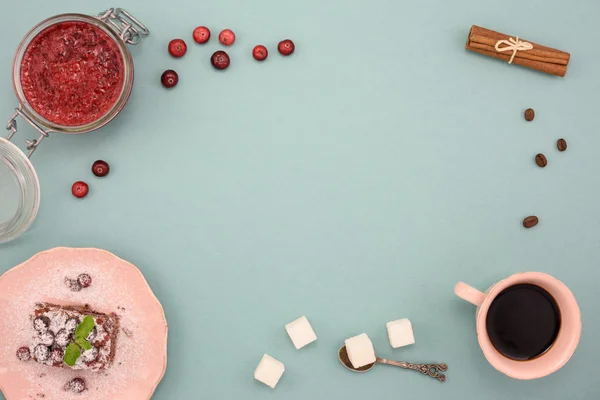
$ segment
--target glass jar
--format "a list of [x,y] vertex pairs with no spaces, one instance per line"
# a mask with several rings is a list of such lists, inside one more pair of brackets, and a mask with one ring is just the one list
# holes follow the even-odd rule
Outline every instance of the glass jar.
[[[125,10],[112,8],[95,17],[81,14],[60,14],[42,21],[26,34],[17,49],[13,64],[13,86],[19,104],[7,124],[8,136],[0,139],[0,243],[15,239],[28,229],[36,217],[40,203],[40,189],[37,174],[29,159],[40,143],[52,133],[79,134],[95,130],[109,123],[123,108],[128,100],[133,86],[134,70],[132,57],[127,45],[135,45],[150,32],[145,26]],[[39,133],[38,139],[26,140],[27,155],[11,142],[17,131],[17,120],[19,116]]]

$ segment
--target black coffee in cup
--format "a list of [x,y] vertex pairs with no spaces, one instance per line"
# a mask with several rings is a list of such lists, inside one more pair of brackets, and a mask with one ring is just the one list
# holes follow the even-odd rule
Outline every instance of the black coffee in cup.
[[560,310],[555,300],[545,289],[533,284],[518,284],[503,290],[493,301],[487,313],[486,326],[490,340],[498,352],[511,359],[521,361],[531,360],[546,352],[556,340],[561,324]]

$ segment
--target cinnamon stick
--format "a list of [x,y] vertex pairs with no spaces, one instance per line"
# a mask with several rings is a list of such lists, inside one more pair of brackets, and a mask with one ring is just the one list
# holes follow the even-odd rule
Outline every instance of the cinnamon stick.
[[[520,41],[527,42],[531,44],[533,48],[526,50],[519,50],[516,52],[512,63],[516,64],[561,77],[565,76],[570,58],[570,54],[559,50],[544,46],[519,38]],[[465,48],[472,51],[509,62],[513,54],[513,50],[509,50],[501,52],[496,50],[495,45],[502,40],[516,39],[516,36],[511,36],[473,25],[470,30],[468,39]],[[505,47],[504,44],[499,47]]]

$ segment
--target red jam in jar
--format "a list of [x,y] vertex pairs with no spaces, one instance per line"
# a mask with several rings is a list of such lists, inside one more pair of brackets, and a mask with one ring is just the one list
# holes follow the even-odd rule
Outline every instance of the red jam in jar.
[[55,23],[40,32],[29,44],[22,59],[20,74],[20,79],[24,95],[29,104],[39,115],[55,124],[66,126],[79,126],[91,123],[101,118],[111,110],[119,100],[125,81],[124,58],[116,41],[98,27],[90,23],[77,21]]

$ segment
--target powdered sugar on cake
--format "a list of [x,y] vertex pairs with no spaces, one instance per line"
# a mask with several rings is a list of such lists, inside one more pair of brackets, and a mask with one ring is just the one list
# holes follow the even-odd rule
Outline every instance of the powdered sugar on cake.
[[[37,257],[10,271],[0,279],[0,336],[4,339],[0,350],[0,385],[7,399],[38,399],[43,395],[44,400],[69,400],[74,399],[97,400],[135,400],[149,398],[162,377],[166,363],[166,345],[167,327],[162,308],[136,268],[105,252],[92,249],[57,249],[41,253]],[[48,304],[70,307],[88,306],[90,310],[109,315],[114,312],[119,321],[114,337],[117,341],[109,346],[97,346],[109,336],[101,324],[96,323],[95,337],[88,336],[98,350],[84,351],[73,367],[55,367],[65,343],[76,326],[77,311],[53,309],[34,315],[34,311]],[[65,276],[77,276],[82,273],[90,274],[93,284],[81,291],[73,292],[64,283]],[[86,390],[81,393],[65,390],[65,385],[77,377],[85,380]],[[21,361],[16,355],[24,356],[24,347],[29,347],[33,360]],[[49,323],[47,327],[44,321],[33,323],[38,316],[48,317]],[[39,353],[44,362],[36,362],[36,349]],[[114,358],[109,362],[111,349],[114,345]],[[94,361],[103,360],[95,366]],[[49,354],[42,349],[45,345]],[[125,334],[124,330],[133,334]]]

